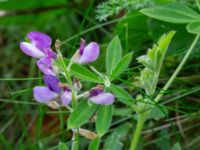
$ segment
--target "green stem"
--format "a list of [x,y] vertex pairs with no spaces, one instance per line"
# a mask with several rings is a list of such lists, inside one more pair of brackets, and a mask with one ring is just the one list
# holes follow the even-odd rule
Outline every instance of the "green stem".
[[[188,59],[191,53],[199,39],[200,35],[196,35],[196,36],[189,49],[179,65],[176,69],[173,74],[165,85],[161,91],[157,96],[155,99],[155,102],[157,102],[161,99],[164,94],[164,93],[171,85],[184,65]],[[133,138],[131,142],[131,145],[130,150],[135,150],[137,146],[143,126],[146,119],[146,115],[147,117],[150,111],[146,112],[148,113],[143,112],[137,116],[139,117],[138,120],[135,132],[134,133]]]
[[145,116],[145,112],[142,112],[142,114],[139,114],[138,117],[137,125],[131,142],[130,150],[136,150],[137,146],[141,133],[143,127],[146,117]]
[[157,96],[155,99],[155,102],[157,102],[161,99],[165,92],[170,86],[173,82],[184,65],[188,59],[197,42],[198,42],[199,36],[200,35],[196,35],[195,39],[194,40],[186,54],[179,65],[176,69],[172,76],[170,78],[161,91]]

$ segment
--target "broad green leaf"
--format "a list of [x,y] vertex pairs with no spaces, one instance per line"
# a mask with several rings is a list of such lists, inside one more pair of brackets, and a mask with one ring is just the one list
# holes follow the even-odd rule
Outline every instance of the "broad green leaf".
[[98,136],[96,139],[92,140],[89,146],[88,150],[99,150],[100,140],[100,138]]
[[59,150],[69,150],[66,144],[65,143],[59,142],[58,149]]
[[111,90],[119,101],[123,103],[128,105],[132,105],[133,103],[133,99],[132,98],[130,94],[129,96],[129,93],[122,88],[113,84],[111,86]]
[[81,65],[77,64],[72,64],[71,69],[72,74],[78,78],[83,79],[81,80],[97,83],[102,83],[102,80],[95,74],[89,70],[85,67]]
[[163,106],[163,108],[155,107],[153,107],[148,117],[148,119],[160,119],[166,117],[167,112],[168,113],[166,108],[165,110]]
[[117,35],[116,37],[112,39],[108,46],[106,56],[106,65],[107,75],[109,75],[115,67],[117,64],[121,59],[122,52],[122,48],[121,43]]
[[189,23],[186,27],[187,31],[190,33],[196,34],[200,34],[200,21],[196,21],[196,22]]
[[157,6],[150,8],[146,8],[141,10],[142,13],[150,17],[160,20],[173,23],[189,23],[195,20],[196,20],[200,19],[200,15],[191,9],[184,5],[177,3],[169,3],[169,4]]
[[91,117],[96,110],[97,106],[96,104],[89,104],[87,100],[84,100],[80,102],[76,107],[69,117],[68,122],[68,126],[69,130],[71,128],[78,128],[82,125],[87,122],[90,117]]
[[171,150],[182,150],[181,146],[179,142],[175,143],[172,147]]
[[167,129],[165,129],[161,130],[161,132],[159,134],[160,139],[157,141],[155,141],[155,143],[160,149],[161,150],[169,150],[170,148],[170,137],[169,133]]
[[122,139],[126,139],[127,138],[127,134],[129,131],[131,127],[131,124],[127,123],[124,124],[120,126],[116,129],[114,129],[114,130],[105,140],[103,148],[105,150],[121,150],[125,149],[123,147],[124,144],[122,143]]
[[110,77],[111,80],[117,77],[126,70],[130,63],[132,59],[133,52],[126,54],[119,62],[114,69]]
[[102,105],[98,108],[100,109],[97,111],[96,128],[97,132],[100,137],[104,135],[106,133],[110,126],[112,119],[113,110],[113,106],[111,105]]

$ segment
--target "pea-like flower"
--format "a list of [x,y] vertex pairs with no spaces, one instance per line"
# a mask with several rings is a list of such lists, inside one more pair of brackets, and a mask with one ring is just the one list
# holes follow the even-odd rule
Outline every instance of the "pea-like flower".
[[86,43],[84,39],[81,39],[81,41],[80,46],[73,59],[74,61],[75,62],[81,64],[86,64],[92,62],[93,62],[98,58],[99,54],[99,45],[95,42],[90,42],[86,47]]
[[55,76],[58,71],[57,70],[53,64],[53,60],[57,58],[57,57],[56,53],[52,51],[50,45],[51,47],[51,38],[47,35],[43,33],[37,32],[30,32],[27,34],[27,38],[31,41],[29,42],[21,42],[20,45],[21,50],[27,55],[38,59],[37,64],[40,70],[46,75],[53,75]]
[[89,95],[89,100],[93,102],[93,103],[105,105],[108,105],[113,103],[115,99],[114,95],[112,93],[104,92],[102,86],[98,86],[90,90]]
[[27,34],[27,38],[31,41],[29,42],[20,42],[20,47],[23,52],[27,55],[38,59],[42,58],[46,56],[48,56],[52,58],[56,58],[56,53],[52,51],[50,47],[51,45],[51,38],[47,35],[43,33],[37,32],[30,32]]
[[51,107],[55,109],[59,108],[60,106],[64,106],[69,104],[72,100],[72,95],[71,91],[66,85],[62,84],[58,78],[54,76],[50,75],[45,75],[43,79],[46,85],[47,86],[38,86],[34,87],[33,92],[34,97],[37,102],[44,103]]

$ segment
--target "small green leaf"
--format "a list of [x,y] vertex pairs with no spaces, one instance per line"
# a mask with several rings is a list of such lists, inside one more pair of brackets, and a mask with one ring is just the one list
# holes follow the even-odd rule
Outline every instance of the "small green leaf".
[[100,140],[100,138],[98,136],[96,139],[92,140],[89,146],[88,150],[99,150]]
[[72,64],[71,69],[72,74],[78,78],[83,79],[81,80],[97,83],[102,83],[102,80],[95,74],[89,70],[85,67],[81,65],[77,64]]
[[123,140],[127,138],[127,135],[131,127],[131,124],[127,123],[124,124],[115,129],[114,130],[105,140],[103,148],[103,150],[124,150],[124,146],[123,148],[124,145],[122,141]]
[[110,77],[111,80],[117,77],[126,70],[130,63],[132,59],[133,52],[126,54],[119,62],[115,68],[114,69]]
[[117,35],[116,37],[112,39],[108,46],[106,56],[106,65],[107,75],[109,75],[115,67],[117,64],[121,59],[122,52],[122,48],[121,43]]
[[113,110],[113,106],[111,105],[101,105],[97,113],[96,126],[96,128],[97,132],[100,137],[104,135],[107,131],[109,129],[112,119]]
[[182,150],[181,146],[179,142],[178,142],[176,143],[175,143],[171,149],[172,150]]
[[68,122],[68,126],[69,130],[71,128],[78,128],[82,125],[87,122],[90,117],[92,116],[95,111],[97,107],[97,105],[95,104],[89,104],[87,100],[84,100],[80,102],[76,107],[69,117]]
[[168,112],[166,108],[165,110],[164,106],[161,111],[161,108],[157,107],[153,107],[147,119],[161,119],[167,116],[166,115]]
[[189,23],[186,27],[187,31],[190,33],[196,34],[200,34],[200,21],[196,21],[196,22]]
[[196,4],[199,10],[200,10],[200,0],[196,0]]
[[164,21],[174,23],[189,23],[195,20],[196,20],[200,19],[200,15],[191,9],[186,6],[179,3],[169,3],[169,4],[157,6],[150,8],[146,8],[139,11],[146,15],[153,18]]
[[113,84],[111,86],[111,90],[119,101],[123,103],[128,105],[132,105],[133,103],[133,99],[132,98],[127,91],[126,91],[122,88]]
[[65,143],[59,142],[58,149],[59,150],[69,150],[66,144]]

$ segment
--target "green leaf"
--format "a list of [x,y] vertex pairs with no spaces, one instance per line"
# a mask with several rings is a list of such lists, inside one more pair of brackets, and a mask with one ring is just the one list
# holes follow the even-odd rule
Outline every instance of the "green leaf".
[[84,100],[80,102],[76,107],[69,117],[68,122],[68,126],[69,130],[71,128],[78,128],[82,125],[87,122],[90,117],[91,117],[96,110],[97,106],[96,104],[89,104],[87,100]]
[[100,137],[104,135],[107,131],[109,129],[112,119],[113,110],[113,106],[111,105],[101,105],[97,113],[96,126],[96,128],[97,132]]
[[100,140],[100,138],[98,136],[96,139],[92,140],[89,146],[88,150],[99,150]]
[[132,59],[133,52],[131,52],[127,54],[122,58],[114,69],[110,77],[111,80],[117,77],[126,70],[130,63]]
[[173,23],[189,23],[195,20],[196,20],[200,19],[200,15],[191,9],[186,6],[179,3],[169,3],[169,4],[157,6],[150,8],[146,8],[141,10],[140,12],[150,17],[160,20]]
[[117,35],[116,37],[112,39],[108,46],[106,56],[106,65],[107,75],[109,75],[115,67],[117,64],[121,59],[122,52],[122,48],[121,43]]
[[163,106],[163,108],[157,107],[153,107],[147,119],[161,119],[167,116],[165,115],[168,113],[167,108],[166,110]]
[[129,93],[122,88],[113,84],[111,86],[111,90],[119,101],[123,103],[128,105],[132,105],[133,103],[133,99],[132,98],[130,94],[129,96]]
[[71,69],[72,74],[78,78],[83,79],[81,80],[97,83],[102,83],[103,81],[95,74],[89,70],[85,67],[81,65],[77,64],[72,64]]
[[196,21],[196,22],[189,23],[186,27],[187,31],[190,33],[196,34],[200,34],[200,21]]
[[181,146],[179,142],[178,142],[176,143],[175,143],[171,149],[172,150],[182,150]]
[[58,149],[59,150],[69,150],[66,144],[65,143],[59,142]]
[[105,142],[103,149],[106,150],[123,150],[123,146],[124,144],[122,143],[122,139],[126,139],[127,138],[127,134],[131,127],[131,124],[127,123],[124,124],[115,129],[114,130],[106,139]]

